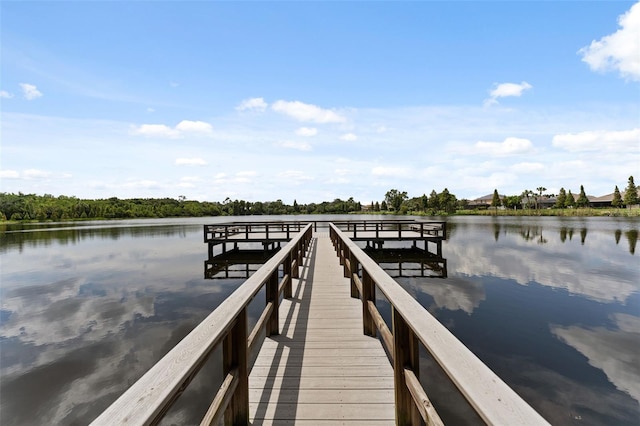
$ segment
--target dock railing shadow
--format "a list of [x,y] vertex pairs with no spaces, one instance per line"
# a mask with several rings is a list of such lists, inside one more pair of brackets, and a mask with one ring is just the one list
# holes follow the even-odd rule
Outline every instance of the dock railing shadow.
[[[281,305],[281,313],[284,317],[280,334],[268,338],[277,344],[274,356],[270,359],[271,365],[260,367],[269,367],[269,371],[255,410],[253,425],[262,425],[270,405],[274,406],[274,418],[280,419],[289,417],[295,419],[295,409],[300,391],[300,381],[302,373],[302,358],[304,353],[309,315],[309,303],[311,295],[314,270],[317,251],[317,239],[313,238],[311,241],[294,293],[289,300],[288,311],[284,312]],[[280,378],[283,382],[280,387],[278,395],[273,396],[275,382]],[[286,357],[284,370],[281,376],[276,374],[282,365],[282,360]]]

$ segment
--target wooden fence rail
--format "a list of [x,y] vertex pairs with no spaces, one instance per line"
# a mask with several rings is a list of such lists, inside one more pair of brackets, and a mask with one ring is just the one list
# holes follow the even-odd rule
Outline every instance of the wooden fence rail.
[[[218,344],[223,343],[223,382],[200,425],[217,424],[224,415],[225,424],[249,424],[248,376],[252,363],[249,356],[258,343],[257,337],[264,326],[267,336],[279,333],[279,306],[280,294],[291,298],[291,279],[298,278],[299,268],[312,238],[312,225],[307,223],[293,239],[235,291],[215,310],[97,418],[91,425],[108,425],[119,424],[144,425],[157,424],[195,376]],[[251,333],[247,329],[247,307],[263,286],[266,286],[266,306]],[[283,266],[283,278],[279,279],[279,267]],[[228,233],[229,227],[222,231]]]
[[[418,342],[424,346],[476,412],[489,425],[548,425],[547,421],[507,385],[395,281],[341,230],[332,224],[330,228],[330,236],[344,269],[344,276],[350,278],[352,296],[361,298],[362,304],[364,335],[376,336],[378,331],[390,355],[394,371],[394,381],[397,425],[418,425],[422,419],[428,425],[438,425],[442,422],[419,381],[419,369]],[[375,293],[379,289],[392,306],[392,326],[390,331],[377,309]]]

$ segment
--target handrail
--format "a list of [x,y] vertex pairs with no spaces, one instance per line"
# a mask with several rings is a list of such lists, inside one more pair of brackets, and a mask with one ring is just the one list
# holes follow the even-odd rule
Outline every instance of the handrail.
[[[395,281],[341,230],[332,224],[330,228],[330,235],[344,268],[345,276],[351,279],[351,293],[359,296],[363,305],[363,328],[365,334],[375,336],[379,329],[394,366],[394,381],[396,408],[396,424],[419,424],[419,417],[424,417],[426,424],[437,424],[441,421],[433,409],[417,379],[419,372],[418,341],[421,342],[481,418],[489,425],[548,425],[547,421],[526,402]],[[391,331],[386,327],[375,305],[375,289],[381,290],[392,307],[393,326]]]
[[[279,334],[278,317],[280,294],[284,292],[284,297],[291,297],[291,278],[297,278],[304,254],[309,246],[312,234],[312,224],[310,223],[284,247],[269,260],[226,299],[205,319],[126,391],[94,421],[92,425],[130,424],[135,425],[157,424],[173,403],[188,385],[217,345],[223,342],[223,363],[224,381],[207,412],[202,424],[215,424],[223,414],[228,422],[234,424],[248,424],[249,419],[248,390],[248,376],[251,365],[248,355],[256,343],[255,339],[262,327],[266,327],[266,335]],[[267,295],[266,306],[256,325],[249,334],[247,327],[247,306],[265,284]],[[279,267],[283,265],[283,279],[279,280]]]
[[305,224],[312,223],[316,232],[319,224],[323,224],[328,225],[333,223],[340,227],[347,227],[354,230],[373,230],[377,229],[381,230],[381,225],[391,226],[395,225],[401,230],[418,232],[422,236],[433,236],[446,238],[446,222],[440,221],[425,221],[413,219],[360,219],[358,220],[340,220],[342,221],[328,220],[298,221],[294,220],[288,221],[233,221],[216,224],[204,225],[204,241],[208,242],[220,239],[226,239],[230,236],[244,234],[248,240],[248,235],[263,232],[267,229],[275,229],[280,228],[278,232],[284,232],[289,228],[292,232],[296,229],[299,231]]

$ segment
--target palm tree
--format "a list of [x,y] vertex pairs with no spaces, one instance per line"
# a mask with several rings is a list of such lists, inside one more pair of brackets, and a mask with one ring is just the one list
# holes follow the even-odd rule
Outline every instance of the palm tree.
[[[543,192],[547,190],[547,188],[541,186],[541,187],[536,188],[539,193],[539,197],[542,198]],[[538,210],[538,197],[535,198],[536,204],[536,210]]]

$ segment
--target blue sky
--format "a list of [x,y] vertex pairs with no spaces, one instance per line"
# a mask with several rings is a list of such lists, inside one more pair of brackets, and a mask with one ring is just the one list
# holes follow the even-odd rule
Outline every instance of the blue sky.
[[588,194],[601,195],[625,188],[629,174],[640,180],[640,3],[621,1],[591,2],[569,1],[421,2],[1,2],[0,100],[1,112],[0,191],[76,196],[84,198],[172,197],[216,201],[231,199],[313,202],[352,197],[363,202],[382,199],[386,191],[394,187],[415,196],[447,188],[459,198],[471,199],[493,192],[516,194],[542,186],[554,194],[562,187],[577,192],[583,184]]

